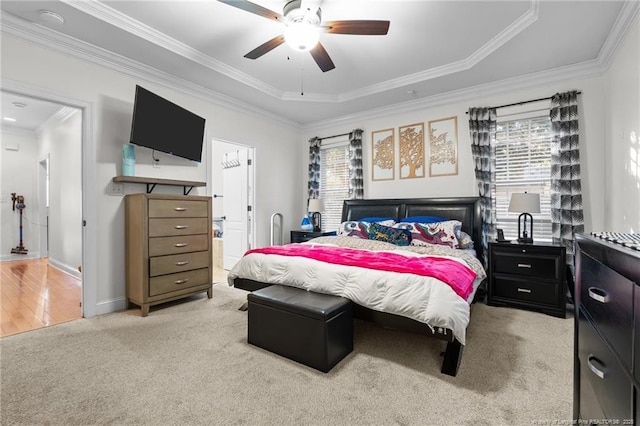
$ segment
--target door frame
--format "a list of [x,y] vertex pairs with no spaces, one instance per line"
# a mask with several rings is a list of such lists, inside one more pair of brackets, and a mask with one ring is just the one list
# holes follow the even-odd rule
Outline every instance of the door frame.
[[78,109],[82,112],[81,148],[82,202],[82,270],[81,279],[82,305],[81,309],[83,317],[88,318],[100,314],[97,310],[97,234],[97,213],[96,168],[90,166],[95,163],[96,154],[95,145],[92,137],[93,133],[93,115],[91,102],[68,97],[55,93],[43,90],[27,84],[1,78],[1,87],[0,92],[4,92],[51,102]]
[[[247,238],[250,249],[256,247],[256,218],[259,213],[259,206],[256,205],[255,182],[257,162],[256,159],[256,147],[254,146],[213,137],[208,137],[209,145],[208,149],[210,153],[207,168],[206,187],[208,196],[214,196],[213,187],[213,176],[214,164],[220,164],[219,159],[214,158],[214,144],[218,142],[237,146],[247,150],[247,157],[252,162],[248,169],[247,189],[248,199],[248,203],[251,207],[251,211],[247,213],[249,223],[247,229],[248,234]],[[217,216],[214,211],[213,216]]]
[[49,189],[50,157],[50,153],[48,153],[38,161],[38,186],[39,218],[40,227],[39,238],[39,257],[48,257],[49,251],[49,225],[48,221],[49,213],[49,207],[46,202]]

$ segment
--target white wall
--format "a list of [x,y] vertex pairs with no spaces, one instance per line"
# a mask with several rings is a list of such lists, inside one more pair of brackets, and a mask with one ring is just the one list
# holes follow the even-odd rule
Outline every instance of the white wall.
[[[19,210],[12,211],[11,193],[24,196],[26,207],[23,211],[23,246],[28,249],[30,255],[38,256],[39,250],[39,244],[37,182],[37,165],[38,145],[36,133],[32,132],[4,129],[1,134],[0,171],[0,258],[8,256],[13,248],[19,245]],[[13,150],[17,147],[17,151]]]
[[606,93],[607,113],[606,138],[602,141],[605,148],[603,157],[606,169],[606,189],[603,204],[605,211],[605,223],[603,229],[618,232],[640,232],[640,18],[638,18],[623,44],[619,48],[612,64],[606,75]]
[[[516,90],[510,93],[498,95],[489,95],[433,108],[425,107],[418,107],[413,111],[385,115],[384,117],[362,118],[347,127],[343,125],[335,126],[325,126],[305,132],[304,139],[307,140],[314,136],[320,137],[347,132],[356,127],[363,129],[363,164],[365,180],[365,198],[445,197],[477,196],[478,190],[475,179],[467,112],[469,107],[498,106],[523,101],[551,96],[555,93],[576,89],[582,92],[579,98],[583,198],[586,230],[602,229],[604,222],[604,213],[602,202],[604,195],[604,146],[602,142],[605,136],[604,117],[605,111],[603,102],[604,94],[603,79],[599,77],[567,81],[562,83],[544,85],[534,89]],[[398,168],[398,127],[415,123],[424,123],[425,133],[425,155],[428,160],[428,121],[456,116],[458,121],[458,174],[453,176],[428,177],[428,169],[423,178],[407,179],[399,179]],[[396,163],[394,180],[380,181],[372,181],[371,172],[371,132],[388,128],[395,128]],[[308,179],[306,172],[308,161],[308,152],[303,152],[301,156],[305,172],[301,172],[301,178],[306,183]],[[306,197],[306,187],[300,190]],[[302,204],[298,210],[304,209]]]
[[37,162],[49,155],[50,202],[49,207],[49,262],[55,266],[77,276],[79,267],[82,263],[82,183],[81,168],[82,114],[79,109],[64,117],[62,123],[58,120],[50,120],[39,134],[39,151],[37,156],[31,160]]
[[[106,195],[110,180],[121,172],[121,145],[128,142],[131,123],[135,85],[139,84],[207,119],[205,140],[220,139],[256,147],[256,209],[257,245],[267,245],[269,240],[269,211],[282,211],[292,227],[295,208],[302,203],[298,170],[290,166],[300,157],[299,131],[295,128],[256,114],[242,112],[183,93],[165,85],[119,72],[8,36],[3,34],[1,56],[2,78],[19,86],[33,87],[43,92],[78,100],[90,105],[92,114],[90,146],[95,152],[95,158],[84,167],[91,167],[95,180],[95,187],[83,188],[83,195],[90,194],[95,200],[95,213],[97,224],[88,224],[97,228],[86,243],[93,247],[97,261],[95,274],[96,282],[83,283],[86,291],[88,285],[95,289],[95,301],[85,300],[85,312],[105,313],[125,308],[124,249],[124,201],[122,197]],[[207,141],[202,164],[161,156],[160,168],[154,168],[144,152],[136,152],[136,175],[140,176],[202,181],[207,181],[209,150]],[[155,192],[181,193],[182,188],[158,187]],[[144,186],[127,184],[126,191],[144,192]],[[194,188],[192,195],[207,194],[207,188]]]

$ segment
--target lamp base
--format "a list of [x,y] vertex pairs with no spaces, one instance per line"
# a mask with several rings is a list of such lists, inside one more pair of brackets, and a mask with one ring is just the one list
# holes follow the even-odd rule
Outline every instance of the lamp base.
[[518,243],[528,244],[532,244],[533,243],[533,239],[531,238],[518,238]]

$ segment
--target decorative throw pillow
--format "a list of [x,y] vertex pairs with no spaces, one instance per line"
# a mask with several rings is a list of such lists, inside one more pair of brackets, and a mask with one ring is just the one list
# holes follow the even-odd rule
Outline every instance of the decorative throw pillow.
[[410,245],[412,235],[410,231],[405,229],[398,229],[373,222],[375,223],[370,223],[369,230],[369,239],[374,240],[388,242],[400,246],[406,246]]
[[[343,236],[353,236],[358,238],[369,239],[369,228],[372,222],[356,221],[346,221],[341,224],[338,231],[338,235]],[[385,220],[378,222],[381,224],[387,226],[391,226],[396,222],[392,219],[390,220]]]
[[402,222],[393,226],[397,229],[405,229],[410,231],[412,236],[411,245],[420,246],[425,246],[430,244],[445,245],[454,248],[459,248],[459,242],[458,237],[461,227],[461,222],[456,220],[449,220],[449,221],[430,223],[420,223],[416,222],[410,223]]

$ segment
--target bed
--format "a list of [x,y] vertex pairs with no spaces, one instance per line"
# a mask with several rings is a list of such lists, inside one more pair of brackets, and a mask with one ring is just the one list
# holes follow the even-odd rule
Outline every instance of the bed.
[[[483,258],[481,239],[482,226],[479,199],[475,197],[457,197],[449,198],[344,200],[342,215],[342,222],[356,222],[366,218],[392,218],[397,222],[409,217],[435,216],[461,222],[461,230],[473,239],[467,250],[456,250],[441,246],[412,249],[418,253],[407,253],[408,247],[381,248],[386,259],[395,256],[422,257],[423,253],[430,253],[444,261],[450,261],[445,266],[460,268],[459,263],[472,266],[474,271],[473,282],[463,295],[450,284],[441,283],[447,278],[415,278],[415,274],[402,274],[364,269],[356,276],[349,270],[336,270],[335,275],[340,276],[348,275],[348,283],[339,291],[324,287],[321,280],[315,276],[330,277],[334,272],[326,264],[309,259],[302,259],[282,252],[296,249],[310,251],[315,248],[328,251],[335,250],[357,250],[348,244],[344,246],[345,241],[357,241],[352,236],[322,237],[300,244],[292,244],[279,247],[263,248],[249,256],[245,256],[229,272],[228,284],[247,291],[253,291],[275,284],[305,288],[309,290],[344,296],[353,300],[355,317],[389,328],[416,332],[446,342],[441,372],[455,377],[460,364],[470,312],[470,305],[487,277],[478,260]],[[426,303],[434,314],[425,316],[416,308],[425,305],[418,296],[414,297],[412,292],[396,292],[403,310],[387,308],[387,302],[381,297],[375,297],[373,302],[369,301],[367,295],[381,285],[382,273],[391,283],[400,275],[431,282],[438,281],[428,293],[439,303]],[[271,273],[285,270],[295,259],[311,266],[321,268],[308,273],[280,274],[272,278]],[[410,297],[416,304],[415,312],[405,312],[407,300],[400,299]],[[257,267],[249,262],[251,257],[261,259]],[[393,292],[386,289],[383,297],[396,297]],[[355,268],[351,265],[340,266],[331,265],[331,268]],[[275,263],[261,263],[266,259],[277,259]],[[420,294],[427,286],[421,286],[415,294]],[[341,255],[344,265],[351,261]],[[360,241],[353,247],[357,247],[365,241]]]

